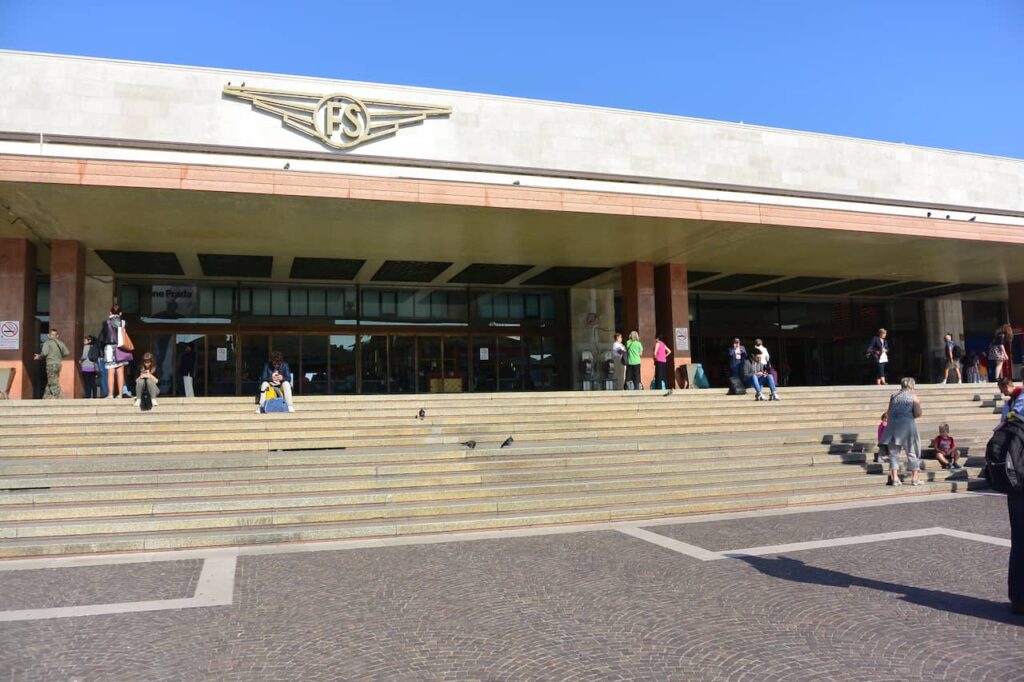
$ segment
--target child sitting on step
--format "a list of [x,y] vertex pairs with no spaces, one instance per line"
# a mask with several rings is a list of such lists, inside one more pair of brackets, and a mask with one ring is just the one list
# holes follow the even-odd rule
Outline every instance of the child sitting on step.
[[[881,441],[884,431],[888,424],[888,412],[883,412],[880,418],[880,422],[877,429],[877,438],[876,443]],[[881,459],[880,458],[881,452],[880,446],[876,448],[876,452],[874,456],[874,463],[880,463]]]
[[948,424],[942,424],[939,428],[939,435],[934,439],[932,444],[935,450],[935,455],[943,469],[959,470],[964,468],[959,464],[960,454],[955,441],[949,434],[949,428]]

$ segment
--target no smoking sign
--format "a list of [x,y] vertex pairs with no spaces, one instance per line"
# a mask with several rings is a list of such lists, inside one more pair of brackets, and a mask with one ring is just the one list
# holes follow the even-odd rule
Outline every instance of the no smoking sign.
[[16,350],[20,348],[20,340],[21,332],[20,321],[0,321],[0,350]]

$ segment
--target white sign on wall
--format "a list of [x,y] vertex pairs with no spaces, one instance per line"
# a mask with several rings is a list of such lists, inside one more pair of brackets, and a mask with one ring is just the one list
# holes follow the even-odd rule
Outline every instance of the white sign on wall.
[[226,362],[228,358],[228,349],[225,347],[218,347],[216,350],[216,362]]
[[0,349],[5,350],[16,350],[20,349],[20,344],[21,330],[19,321],[14,321],[9,320],[5,321],[0,321]]
[[489,348],[485,346],[479,349],[479,353],[480,359],[484,361],[489,360]]
[[676,327],[674,331],[675,341],[675,352],[689,352],[690,350],[688,331],[688,327]]

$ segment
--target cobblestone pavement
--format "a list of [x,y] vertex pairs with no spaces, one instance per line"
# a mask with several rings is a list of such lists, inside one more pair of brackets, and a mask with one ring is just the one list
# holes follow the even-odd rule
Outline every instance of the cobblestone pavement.
[[[701,561],[612,530],[379,548],[239,557],[233,606],[0,623],[0,680],[275,680],[366,679],[597,680],[1024,680],[1024,617],[1011,616],[1005,604],[1006,548],[942,535],[814,549],[781,555]],[[963,499],[650,527],[652,531],[713,550],[941,526],[1001,537],[1007,535],[1005,499],[964,495]],[[106,574],[83,568],[26,571],[18,577],[16,602],[0,581],[0,610],[48,605],[25,602],[80,570],[91,581],[125,581],[134,597],[152,574],[128,572],[128,566],[109,566]],[[140,571],[163,565],[178,597],[187,562],[133,567]]]

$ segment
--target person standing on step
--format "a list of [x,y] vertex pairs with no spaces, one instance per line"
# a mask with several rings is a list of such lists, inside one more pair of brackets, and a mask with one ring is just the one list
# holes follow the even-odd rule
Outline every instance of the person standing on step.
[[671,390],[674,386],[674,381],[670,380],[668,369],[668,357],[673,352],[664,342],[662,335],[658,334],[655,338],[654,350],[655,370],[655,386],[663,390],[667,388]]
[[876,368],[876,376],[875,381],[876,385],[886,385],[886,368],[889,361],[889,354],[890,350],[887,338],[887,329],[880,328],[877,335],[873,338],[866,351],[867,357],[872,360]]
[[739,338],[734,338],[728,352],[729,364],[731,372],[731,376],[740,378],[743,367],[743,363],[748,359],[748,354],[745,348],[741,343]]
[[948,333],[944,335],[944,344],[943,348],[945,369],[941,384],[946,384],[948,380],[950,370],[954,370],[957,378],[957,383],[963,383],[961,371],[959,363],[962,353],[961,349],[953,340],[952,334]]
[[762,339],[759,338],[755,340],[754,349],[756,351],[760,351],[762,357],[762,361],[766,364],[770,364],[770,354],[768,350],[763,343]]
[[139,365],[136,383],[134,406],[139,407],[144,389],[148,389],[149,394],[151,398],[153,407],[157,406],[156,398],[159,396],[158,379],[155,373],[156,370],[155,359],[152,353],[147,352],[143,356],[141,364]]
[[[1013,613],[1024,616],[1024,492],[1009,492],[1007,497],[1011,542],[1009,556],[1008,579],[1008,594]],[[1001,413],[1000,425],[1012,417],[1024,421],[1024,390],[1020,387],[1015,386],[1011,378],[1003,375],[998,382],[999,391],[1007,398]]]
[[1012,346],[1013,333],[1011,325],[1005,324],[995,330],[988,352],[989,368],[989,381],[998,382],[1003,376],[1012,377],[1012,369],[1007,371],[1007,362],[1012,368],[1012,361],[1010,361],[1010,350]]
[[183,351],[178,364],[178,372],[181,379],[185,397],[188,398],[194,398],[194,391],[193,378],[195,371],[195,354],[191,344],[185,344]]
[[43,397],[45,399],[58,399],[63,398],[62,390],[60,384],[60,373],[63,358],[70,356],[70,351],[60,338],[57,329],[50,328],[47,339],[43,344],[40,353],[34,355],[35,360],[45,359],[45,363],[47,380]]
[[919,478],[921,450],[921,441],[915,421],[922,415],[920,399],[915,393],[916,383],[913,378],[907,377],[901,381],[901,390],[890,397],[888,412],[888,423],[879,442],[879,448],[885,448],[884,453],[888,455],[890,466],[890,485],[901,486],[899,456],[901,448],[907,451],[907,469],[912,472],[912,486],[923,485]]
[[86,335],[83,340],[83,347],[79,362],[80,366],[79,370],[83,385],[84,398],[97,398],[97,380],[98,370],[97,363],[99,359],[99,350],[92,336]]
[[265,364],[261,375],[260,406],[262,407],[268,389],[272,387],[279,389],[283,395],[289,412],[295,412],[292,397],[292,374],[288,365],[283,359],[282,353],[274,351],[269,362]]
[[769,365],[763,361],[763,355],[755,349],[753,359],[745,359],[741,370],[744,386],[755,388],[755,401],[765,400],[761,390],[766,384],[770,390],[770,400],[778,401],[777,387]]
[[107,320],[103,323],[99,336],[99,341],[102,348],[102,356],[106,369],[108,392],[106,397],[110,399],[120,397],[125,389],[125,368],[133,358],[131,352],[125,349],[128,342],[125,323],[120,305],[116,304],[111,307]]
[[643,347],[637,331],[632,331],[624,346],[626,355],[626,373],[624,386],[626,390],[642,390],[641,373],[641,362]]
[[612,353],[615,366],[615,380],[614,385],[619,386],[625,389],[626,349],[622,341],[622,334],[619,332],[615,332],[612,349]]

